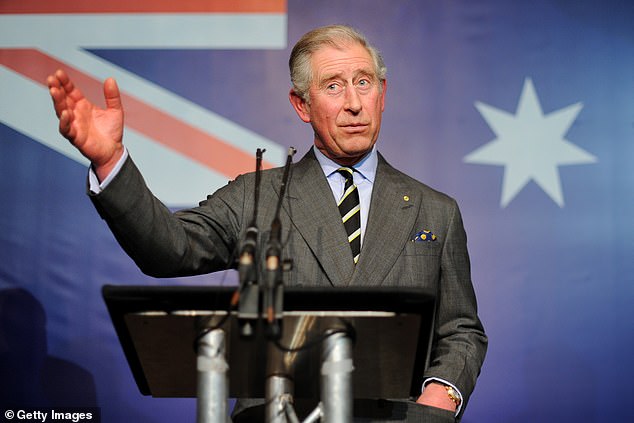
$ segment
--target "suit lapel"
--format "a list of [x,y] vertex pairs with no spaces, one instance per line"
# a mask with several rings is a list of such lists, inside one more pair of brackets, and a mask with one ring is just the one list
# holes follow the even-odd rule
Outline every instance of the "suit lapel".
[[[353,274],[355,266],[352,259],[352,255],[343,225],[333,224],[341,219],[331,190],[320,166],[311,149],[292,169],[291,179],[288,185],[288,202],[284,201],[284,209],[293,223],[294,229],[300,233],[333,286],[343,286],[347,285]],[[309,263],[295,263],[295,266],[305,266]]]
[[373,190],[367,226],[359,261],[356,266],[355,274],[349,284],[363,286],[380,285],[400,255],[407,242],[410,240],[412,227],[415,222],[421,201],[409,188],[402,175],[393,168],[379,154],[379,161]]

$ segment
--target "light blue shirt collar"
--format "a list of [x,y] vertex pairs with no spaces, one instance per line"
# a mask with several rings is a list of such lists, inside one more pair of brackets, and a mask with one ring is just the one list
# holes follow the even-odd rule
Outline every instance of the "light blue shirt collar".
[[[359,162],[353,166],[355,173],[355,184],[359,185],[362,181],[357,179],[361,177],[372,185],[375,179],[378,162],[378,153],[377,155],[376,144],[369,153]],[[317,159],[326,177],[328,178],[342,166],[338,164],[331,159],[325,156],[320,150],[313,146],[313,149]]]

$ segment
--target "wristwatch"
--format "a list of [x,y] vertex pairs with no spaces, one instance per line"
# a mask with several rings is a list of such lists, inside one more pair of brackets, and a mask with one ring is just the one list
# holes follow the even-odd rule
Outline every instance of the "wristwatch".
[[445,388],[447,392],[447,394],[450,400],[455,403],[456,406],[460,406],[461,400],[460,396],[452,386],[445,385]]

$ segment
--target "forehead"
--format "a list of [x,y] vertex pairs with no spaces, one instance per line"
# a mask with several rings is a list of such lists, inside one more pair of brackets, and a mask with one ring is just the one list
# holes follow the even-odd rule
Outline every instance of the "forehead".
[[357,43],[353,43],[338,47],[326,45],[314,52],[311,58],[311,67],[316,80],[321,80],[338,75],[362,73],[368,73],[374,75],[375,72],[372,57],[365,47]]

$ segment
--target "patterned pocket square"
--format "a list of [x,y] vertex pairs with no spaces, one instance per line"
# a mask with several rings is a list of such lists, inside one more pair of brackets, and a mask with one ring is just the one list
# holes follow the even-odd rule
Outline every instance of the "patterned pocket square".
[[424,230],[419,232],[418,232],[412,240],[412,242],[432,242],[437,240],[437,236],[433,234],[430,230]]

